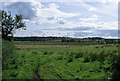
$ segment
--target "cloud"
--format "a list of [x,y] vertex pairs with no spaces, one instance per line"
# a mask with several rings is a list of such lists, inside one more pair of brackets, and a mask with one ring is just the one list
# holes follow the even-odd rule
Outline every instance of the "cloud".
[[89,18],[79,18],[79,21],[65,21],[67,22],[62,25],[56,27],[60,28],[64,28],[62,29],[66,28],[70,28],[67,30],[71,29],[72,31],[72,28],[74,32],[74,28],[78,28],[75,30],[79,30],[78,31],[83,29],[87,29],[91,31],[94,30],[109,30],[107,29],[112,30],[118,30],[118,22],[116,21],[112,22],[114,21],[108,22],[104,22],[100,20],[98,19],[100,18],[95,18],[93,17]]
[[8,11],[12,11],[10,12],[17,14],[15,13],[22,14],[23,15],[25,19],[30,19],[37,16],[36,13],[37,13],[37,9],[41,8],[42,6],[40,2],[34,1],[36,2],[30,3],[32,2],[15,2],[7,3],[3,3],[3,9]]
[[[101,3],[110,2],[118,2],[120,0],[39,0],[42,2],[103,2]],[[33,2],[37,0],[8,0],[10,1],[6,0],[2,0],[2,2]]]
[[98,18],[98,15],[94,14],[95,15],[91,15],[93,16],[91,17]]
[[102,1],[100,2],[96,2],[97,5],[93,5],[86,3],[85,4],[87,7],[88,11],[90,11],[92,13],[100,14],[104,16],[106,15],[113,18],[117,18],[117,15],[116,15],[118,12],[118,4],[119,3],[106,0],[102,0],[106,2],[104,4]]
[[[110,6],[110,4],[105,4],[108,6],[102,5],[105,3],[96,3],[102,6],[97,6],[84,3],[82,3],[83,8],[85,9],[84,12],[78,9],[80,4],[75,2],[71,9],[74,9],[70,11],[68,11],[60,8],[62,7],[68,9],[72,6],[70,5],[67,6],[69,7],[65,7],[65,2],[62,6],[58,3],[47,3],[47,6],[40,2],[39,1],[35,1],[31,3],[29,2],[18,2],[8,3],[4,4],[4,9],[10,10],[12,13],[17,14],[15,13],[23,14],[25,19],[23,20],[26,22],[27,26],[27,30],[25,32],[24,30],[16,32],[15,36],[21,36],[19,35],[28,36],[63,36],[76,37],[95,36],[112,36],[112,37],[118,34],[114,33],[116,32],[118,28],[118,25],[117,21],[104,21],[105,17],[102,21],[101,19],[101,15],[103,18],[106,14],[108,16],[106,17],[112,18],[116,16],[117,15],[113,12],[112,11],[116,8],[109,8]],[[73,3],[68,3],[71,4]],[[88,14],[90,15],[85,15]],[[78,5],[75,5],[76,4]],[[99,10],[100,9],[102,10]]]
[[49,8],[40,8],[35,10],[36,14],[36,17],[33,17],[32,20],[33,21],[40,24],[46,24],[44,23],[53,24],[57,24],[55,23],[61,24],[61,25],[66,23],[66,20],[64,19],[69,18],[76,17],[80,16],[80,13],[70,13],[59,10],[59,6],[54,3],[50,3],[48,7]]
[[34,2],[39,0],[8,0],[10,1],[6,0],[2,0],[1,2],[8,2],[6,3],[13,2]]
[[88,11],[96,11],[98,10],[94,7],[92,7],[88,9],[90,10]]
[[88,37],[96,37],[111,38],[118,38],[118,34],[117,30],[94,30],[90,31],[90,30],[81,31],[77,31],[65,30],[67,31],[59,30],[51,30],[53,31],[49,30],[41,30],[39,29],[35,30],[31,29],[27,29],[25,32],[25,30],[17,31],[15,35],[13,36],[42,36],[40,37],[45,36],[43,37],[51,36],[66,37],[75,37],[79,38]]
[[38,16],[46,18],[48,17],[61,18],[66,18],[78,16],[81,14],[79,13],[71,13],[60,11],[59,8],[58,10],[59,6],[52,3],[51,5],[50,3],[48,8],[43,8],[39,9]]
[[59,8],[59,6],[54,3],[48,5],[50,6],[48,7],[53,8]]
[[85,22],[94,22],[98,20],[97,18],[79,18],[80,21]]
[[53,23],[64,24],[65,22],[65,18],[68,18],[80,16],[80,13],[70,13],[59,10],[59,5],[58,5],[54,3],[50,3],[48,6],[48,8],[43,8],[44,4],[43,6],[40,2],[37,1],[33,1],[35,2],[30,3],[32,2],[21,2],[5,3],[3,4],[3,8],[14,13],[23,14],[24,18],[29,20],[31,21],[35,21],[33,22],[41,24],[48,23]]

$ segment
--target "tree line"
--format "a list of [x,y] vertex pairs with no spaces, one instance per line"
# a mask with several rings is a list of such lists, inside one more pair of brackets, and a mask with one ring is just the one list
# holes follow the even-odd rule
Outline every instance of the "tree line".
[[91,37],[85,38],[77,38],[63,37],[37,37],[33,36],[35,37],[13,37],[13,40],[16,41],[34,41],[47,42],[84,42],[82,43],[88,42],[92,43],[105,44],[118,44],[119,43],[119,39],[106,39],[99,37],[93,37],[89,38]]

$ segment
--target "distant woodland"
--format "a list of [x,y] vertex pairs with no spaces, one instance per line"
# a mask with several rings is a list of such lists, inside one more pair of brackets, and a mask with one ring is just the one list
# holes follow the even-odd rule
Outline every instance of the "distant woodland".
[[95,37],[81,38],[77,38],[63,37],[13,37],[13,40],[16,41],[33,41],[46,42],[85,42],[83,43],[88,42],[92,43],[93,42],[103,44],[118,44],[119,43],[119,39],[106,39],[99,37]]

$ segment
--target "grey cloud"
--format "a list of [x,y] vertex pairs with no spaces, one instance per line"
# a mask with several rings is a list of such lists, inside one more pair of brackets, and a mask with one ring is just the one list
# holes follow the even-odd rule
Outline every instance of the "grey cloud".
[[113,37],[117,37],[118,35],[118,30],[97,30],[93,32],[77,32],[73,35],[76,37],[80,37],[89,36],[95,36],[106,37],[110,36]]
[[59,31],[81,31],[90,30],[94,28],[88,27],[79,27],[69,28],[65,27],[67,28],[60,28],[48,29],[41,29],[44,30],[51,30],[51,31],[53,30],[56,31],[54,30]]
[[48,17],[47,19],[50,20],[54,20],[56,18],[52,17]]
[[57,23],[62,25],[66,23],[63,21],[57,21]]
[[22,14],[24,17],[24,19],[30,19],[36,16],[36,12],[31,8],[35,8],[34,7],[31,3],[32,2],[15,2],[9,5],[5,5],[7,6],[3,5],[3,8],[5,8],[9,11],[13,11],[19,14]]
[[62,30],[71,31],[81,31],[93,29],[90,27],[75,27],[73,28],[65,28]]
[[118,30],[98,30],[98,32],[100,32],[101,37],[102,35],[106,35],[108,32],[109,36],[118,36]]
[[61,24],[61,25],[65,24],[65,21],[61,20],[58,19],[60,18],[51,17],[47,17],[47,20],[52,21],[52,20],[56,22],[57,24]]

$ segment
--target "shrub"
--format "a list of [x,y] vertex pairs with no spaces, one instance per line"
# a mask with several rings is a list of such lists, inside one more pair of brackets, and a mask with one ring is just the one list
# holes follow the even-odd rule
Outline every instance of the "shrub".
[[5,68],[6,70],[8,65],[7,62],[10,58],[11,60],[10,56],[11,58],[12,54],[16,53],[15,52],[14,48],[15,50],[15,48],[13,43],[9,41],[3,40],[2,41],[2,67],[3,71]]
[[39,54],[35,51],[32,51],[32,54]]
[[106,53],[103,51],[99,53],[98,56],[98,61],[103,62],[104,61],[106,57]]
[[53,54],[53,52],[49,52],[49,54]]
[[98,54],[96,53],[90,53],[90,57],[91,61],[96,61],[98,58]]
[[2,53],[3,59],[5,56],[5,58],[14,52],[13,48],[14,49],[15,48],[13,43],[9,41],[3,40],[2,41]]
[[81,52],[79,52],[75,54],[75,58],[83,57],[83,53]]
[[84,62],[90,62],[91,60],[90,61],[90,56],[88,54],[84,56]]
[[63,58],[63,56],[62,55],[58,55],[58,60],[62,60]]
[[68,55],[67,59],[67,63],[72,62],[74,57],[74,53],[72,52]]
[[45,51],[43,54],[45,54],[43,55],[47,54],[49,53]]
[[112,73],[112,80],[115,81],[120,80],[120,55],[118,55],[114,54],[111,61],[112,69],[113,70]]
[[67,62],[68,63],[72,62],[73,61],[73,57],[68,57]]

